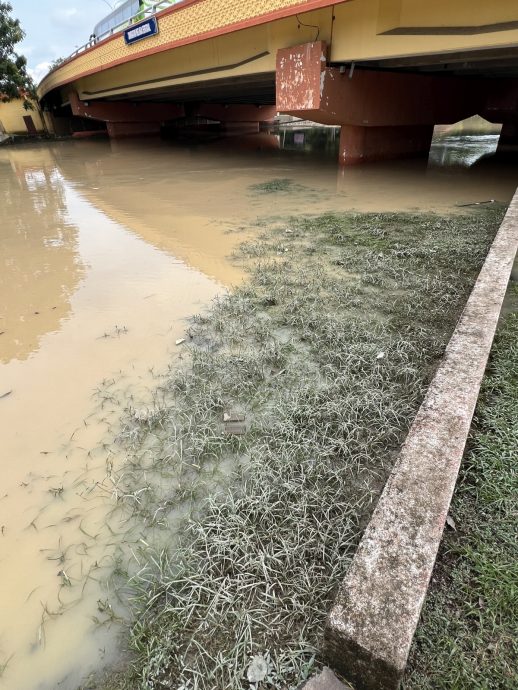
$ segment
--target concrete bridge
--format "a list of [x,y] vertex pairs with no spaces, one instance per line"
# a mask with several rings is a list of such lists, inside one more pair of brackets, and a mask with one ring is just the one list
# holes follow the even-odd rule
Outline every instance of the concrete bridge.
[[112,137],[157,133],[164,129],[219,122],[223,128],[241,127],[258,128],[260,123],[271,121],[277,112],[341,126],[340,161],[345,164],[428,152],[434,124],[449,124],[478,113],[491,122],[502,123],[501,147],[518,144],[518,6],[515,0],[364,0],[185,0],[173,4],[167,0],[137,15],[127,33],[150,19],[156,20],[157,34],[144,29],[131,35],[141,40],[127,44],[124,29],[85,46],[46,76],[37,88],[48,127],[58,133],[103,129]]

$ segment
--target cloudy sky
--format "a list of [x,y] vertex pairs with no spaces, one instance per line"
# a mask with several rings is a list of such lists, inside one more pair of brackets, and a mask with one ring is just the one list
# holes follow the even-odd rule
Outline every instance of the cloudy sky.
[[86,43],[97,21],[110,12],[110,7],[117,4],[116,0],[9,0],[13,8],[12,15],[20,20],[22,27],[26,34],[24,41],[16,47],[16,51],[26,56],[31,74],[37,84],[48,70],[50,63],[57,58],[68,56],[75,48]]

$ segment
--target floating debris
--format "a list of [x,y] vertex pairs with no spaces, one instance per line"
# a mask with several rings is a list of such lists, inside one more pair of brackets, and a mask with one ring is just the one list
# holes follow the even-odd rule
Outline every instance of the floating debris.
[[446,518],[446,523],[452,530],[456,531],[456,524],[453,518],[449,515]]
[[146,408],[142,408],[134,411],[133,415],[135,419],[135,420],[144,422],[148,420],[150,415],[150,410]]
[[71,587],[72,583],[70,579],[65,570],[60,570],[57,574],[57,576],[62,578],[62,583],[64,586]]
[[490,199],[484,201],[465,203],[461,204],[457,204],[457,207],[465,207],[481,205],[486,204],[490,204],[495,203],[495,199]]
[[255,655],[252,659],[247,670],[247,678],[250,683],[258,683],[264,680],[267,675],[269,670],[269,666],[267,661],[263,655]]
[[231,435],[244,435],[246,432],[246,425],[243,423],[225,423],[225,433]]
[[244,422],[245,420],[245,416],[244,414],[236,413],[224,413],[223,418],[224,423],[229,422]]
[[225,434],[244,435],[246,431],[245,415],[241,413],[233,412],[226,412],[223,416],[223,420],[225,427]]

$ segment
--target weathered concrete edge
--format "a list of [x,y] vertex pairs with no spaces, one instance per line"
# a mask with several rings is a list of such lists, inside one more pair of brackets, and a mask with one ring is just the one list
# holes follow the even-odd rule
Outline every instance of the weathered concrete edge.
[[517,190],[488,254],[472,292],[412,426],[330,613],[326,624],[324,650],[331,667],[353,682],[358,690],[393,690],[399,686],[432,572],[488,358],[518,245],[518,194]]
[[353,690],[350,686],[342,683],[329,668],[324,667],[322,671],[304,683],[298,690]]

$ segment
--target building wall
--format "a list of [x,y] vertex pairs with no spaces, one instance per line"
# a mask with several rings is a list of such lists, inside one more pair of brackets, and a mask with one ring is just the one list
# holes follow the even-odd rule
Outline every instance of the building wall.
[[4,131],[7,134],[15,134],[28,135],[28,130],[24,120],[24,116],[30,116],[38,133],[44,133],[45,129],[39,109],[34,105],[34,110],[25,110],[21,98],[5,103],[0,102],[0,131]]

